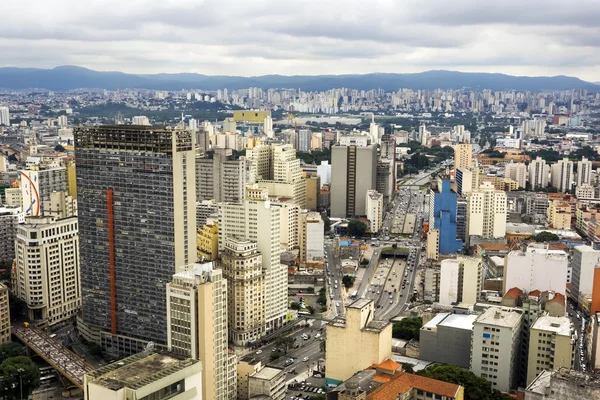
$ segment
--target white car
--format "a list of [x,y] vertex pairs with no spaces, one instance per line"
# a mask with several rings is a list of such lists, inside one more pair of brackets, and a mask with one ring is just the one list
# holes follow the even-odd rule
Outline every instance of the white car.
[[302,360],[304,362],[306,362],[310,359],[308,357],[304,357]]
[[262,350],[259,350],[255,353],[258,355],[262,354]]

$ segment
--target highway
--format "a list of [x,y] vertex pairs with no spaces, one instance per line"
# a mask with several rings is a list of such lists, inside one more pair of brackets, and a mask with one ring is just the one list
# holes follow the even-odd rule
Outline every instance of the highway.
[[[342,282],[343,272],[341,268],[341,264],[338,260],[335,254],[332,243],[329,240],[325,245],[325,250],[327,254],[327,263],[326,272],[327,286],[326,284],[329,312],[326,317],[333,319],[338,316],[345,316],[345,310],[342,293],[343,287]],[[329,280],[331,280],[331,285],[329,284]]]

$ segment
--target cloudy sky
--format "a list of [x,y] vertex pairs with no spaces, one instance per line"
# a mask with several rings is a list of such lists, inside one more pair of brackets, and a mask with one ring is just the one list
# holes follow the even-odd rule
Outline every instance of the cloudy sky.
[[179,72],[247,76],[269,74],[335,74],[381,72],[416,72],[434,69],[507,73],[517,75],[569,75],[592,81],[600,81],[600,0],[304,0],[298,1],[282,0],[3,0],[0,30],[0,66],[51,68],[58,65],[77,65],[99,70],[116,70],[133,73]]

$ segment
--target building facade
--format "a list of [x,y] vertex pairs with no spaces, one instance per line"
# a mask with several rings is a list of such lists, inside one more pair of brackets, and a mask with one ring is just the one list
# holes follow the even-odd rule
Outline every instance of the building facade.
[[469,236],[477,236],[485,238],[497,238],[504,237],[506,233],[507,205],[507,197],[504,191],[497,190],[489,182],[484,182],[479,189],[474,190],[468,195],[467,210],[467,224]]
[[232,159],[232,153],[231,149],[222,149],[218,148],[214,150],[213,159],[196,157],[196,193],[197,201],[210,200],[214,200],[217,202],[239,202],[244,198],[246,189],[246,158]]
[[18,224],[24,222],[25,219],[20,206],[14,208],[0,207],[0,262],[11,263],[15,257],[15,242],[16,232]]
[[299,220],[299,234],[300,260],[304,262],[324,262],[324,223],[320,215],[315,212],[301,212]]
[[572,256],[570,264],[572,268],[571,275],[571,285],[570,296],[580,307],[586,302],[586,298],[592,296],[594,277],[594,272],[595,268],[600,262],[600,251],[596,250],[590,246],[586,245],[580,245],[573,248]]
[[7,286],[0,282],[0,344],[6,343],[11,340],[10,308],[9,299],[9,291]]
[[538,156],[535,160],[532,160],[529,164],[529,171],[528,177],[531,190],[535,190],[537,188],[546,188],[548,185],[549,176],[550,172],[550,167],[547,165],[545,160]]
[[569,158],[565,158],[552,165],[551,170],[551,180],[552,186],[560,192],[566,192],[571,190],[573,183],[574,179],[573,168],[573,162],[568,159]]
[[382,226],[383,222],[383,195],[375,190],[368,190],[366,196],[366,212],[367,218],[370,223],[370,229],[371,233],[378,233]]
[[20,171],[21,178],[22,206],[23,211],[26,216],[42,216],[50,205],[50,194],[56,191],[60,192],[67,191],[67,177],[65,167],[41,169],[35,165],[26,170]]
[[438,254],[455,254],[462,249],[463,241],[457,238],[457,225],[456,221],[457,203],[457,195],[450,190],[450,179],[442,179],[438,185],[438,190],[431,189],[429,199],[430,199],[429,210],[429,231],[436,228],[439,232],[438,237],[439,243]]
[[454,152],[454,169],[467,168],[472,168],[472,144],[468,143],[460,143],[455,145]]

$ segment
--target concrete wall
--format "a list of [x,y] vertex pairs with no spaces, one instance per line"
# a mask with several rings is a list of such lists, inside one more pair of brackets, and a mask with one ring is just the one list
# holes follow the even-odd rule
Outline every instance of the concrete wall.
[[465,368],[469,368],[470,364],[471,330],[452,328],[450,327],[438,326],[437,331],[430,331],[422,329],[419,336],[420,350],[419,357],[424,360],[450,364]]

